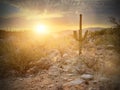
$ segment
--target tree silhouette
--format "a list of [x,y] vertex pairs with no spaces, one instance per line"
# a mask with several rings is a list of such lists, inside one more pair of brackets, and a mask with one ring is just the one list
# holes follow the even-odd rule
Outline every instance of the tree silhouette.
[[120,19],[117,20],[115,17],[109,17],[110,22],[115,25],[115,28],[120,28]]

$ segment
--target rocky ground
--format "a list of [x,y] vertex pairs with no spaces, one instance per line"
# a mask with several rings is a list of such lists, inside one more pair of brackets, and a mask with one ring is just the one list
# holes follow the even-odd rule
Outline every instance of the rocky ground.
[[[120,86],[119,76],[120,66],[116,64],[119,59],[119,55],[114,48],[116,46],[112,45],[96,45],[91,41],[89,41],[89,43],[84,45],[83,47],[82,54],[80,55],[78,55],[78,50],[70,50],[62,55],[61,54],[59,50],[55,49],[51,50],[51,53],[46,57],[39,60],[35,62],[33,62],[37,65],[28,70],[26,75],[25,76],[13,77],[1,78],[0,81],[0,90],[120,90],[119,84]],[[52,63],[52,64],[48,70],[38,70],[38,73],[33,74],[36,69],[34,68],[38,68],[39,64],[41,61],[41,60],[48,63]]]

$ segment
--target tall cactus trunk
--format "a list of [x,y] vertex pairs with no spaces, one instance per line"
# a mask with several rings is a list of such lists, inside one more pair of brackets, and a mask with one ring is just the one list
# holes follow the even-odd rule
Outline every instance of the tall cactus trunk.
[[79,56],[82,52],[82,14],[80,14],[80,18],[79,27]]

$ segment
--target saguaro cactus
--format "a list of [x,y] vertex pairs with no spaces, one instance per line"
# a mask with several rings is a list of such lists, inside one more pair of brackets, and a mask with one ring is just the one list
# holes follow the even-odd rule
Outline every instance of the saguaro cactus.
[[78,36],[77,31],[73,31],[74,37],[75,39],[79,41],[79,56],[82,52],[82,41],[85,40],[86,36],[87,38],[88,30],[87,30],[83,36],[82,38],[82,14],[80,14],[79,29],[79,34]]

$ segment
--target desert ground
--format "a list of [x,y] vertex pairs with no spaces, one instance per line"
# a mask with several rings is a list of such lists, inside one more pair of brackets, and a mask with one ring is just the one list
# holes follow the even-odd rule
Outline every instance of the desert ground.
[[119,81],[120,72],[119,74],[120,68],[120,64],[119,66],[120,61],[120,57],[119,46],[118,42],[119,38],[116,34],[114,34],[115,29],[110,29],[108,30],[103,30],[99,31],[89,32],[86,38],[83,40],[82,45],[82,54],[79,55],[79,47],[78,40],[76,40],[73,36],[73,31],[68,31],[50,34],[51,35],[34,35],[30,33],[25,33],[25,32],[20,34],[14,33],[10,33],[3,35],[3,38],[1,35],[0,44],[0,90],[120,90],[120,79]]

